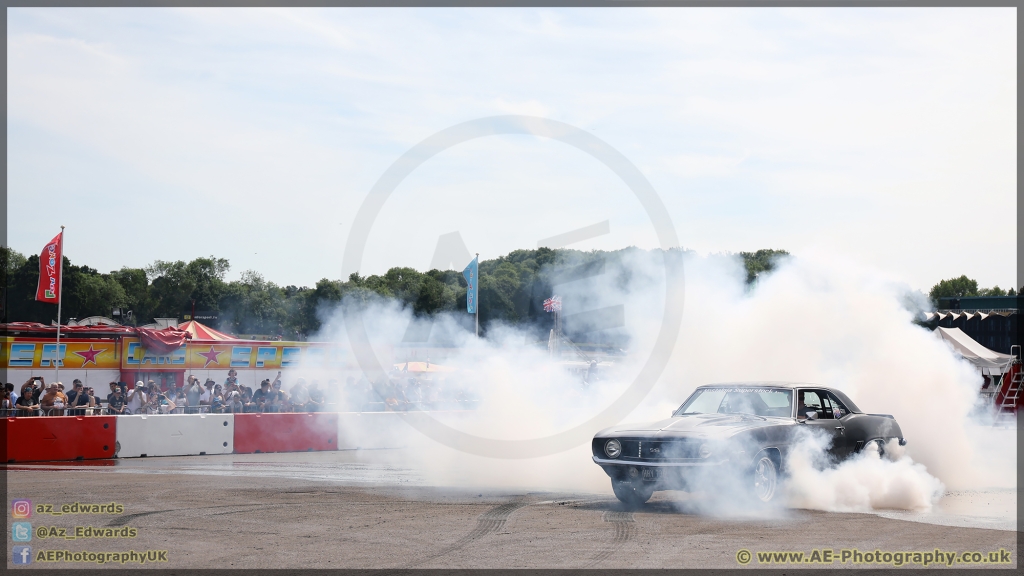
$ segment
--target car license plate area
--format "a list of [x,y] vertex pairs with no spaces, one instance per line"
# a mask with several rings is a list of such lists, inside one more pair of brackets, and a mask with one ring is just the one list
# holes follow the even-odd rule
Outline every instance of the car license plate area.
[[642,469],[642,476],[641,476],[643,480],[656,480],[660,478],[660,469],[656,468],[646,467]]

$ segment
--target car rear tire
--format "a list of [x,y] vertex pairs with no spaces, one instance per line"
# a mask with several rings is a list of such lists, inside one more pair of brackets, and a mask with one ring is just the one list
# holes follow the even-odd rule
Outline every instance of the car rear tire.
[[653,486],[645,486],[642,482],[624,481],[612,479],[612,485],[613,491],[618,500],[630,507],[639,507],[646,503],[651,497],[654,491]]
[[752,472],[753,495],[760,501],[764,503],[771,502],[775,496],[778,488],[779,480],[779,474],[778,467],[773,456],[763,451],[755,461]]

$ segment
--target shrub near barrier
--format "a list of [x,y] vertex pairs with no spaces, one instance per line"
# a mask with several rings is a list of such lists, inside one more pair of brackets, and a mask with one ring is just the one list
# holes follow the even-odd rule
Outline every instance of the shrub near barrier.
[[116,416],[58,416],[56,417],[18,417],[5,418],[6,446],[5,462],[51,461],[113,458],[115,449],[116,437]]
[[143,415],[117,416],[117,457],[197,455],[214,454],[229,454],[233,452],[235,414],[201,414],[185,415],[172,414],[170,415]]
[[267,413],[265,414],[236,414],[234,422],[234,453],[300,452],[311,451],[329,451],[337,449],[337,413]]

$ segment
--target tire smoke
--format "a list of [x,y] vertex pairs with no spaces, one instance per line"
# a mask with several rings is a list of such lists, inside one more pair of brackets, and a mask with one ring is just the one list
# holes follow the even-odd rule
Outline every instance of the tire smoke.
[[[780,261],[775,271],[747,287],[741,261],[729,255],[686,256],[686,306],[681,333],[668,367],[646,399],[628,418],[629,422],[666,418],[700,384],[736,381],[809,382],[844,390],[864,412],[893,414],[910,444],[868,448],[839,465],[827,462],[824,445],[813,437],[802,438],[783,466],[787,478],[782,490],[788,506],[836,511],[929,510],[947,489],[1005,488],[1016,485],[1015,438],[976,421],[976,405],[982,377],[925,328],[914,324],[915,315],[929,306],[924,297],[896,279],[829,254],[811,251]],[[509,324],[491,323],[485,338],[476,339],[458,312],[432,318],[430,347],[446,341],[446,357],[432,360],[460,369],[434,381],[439,387],[457,388],[478,401],[473,410],[440,410],[430,416],[465,434],[500,441],[538,440],[586,423],[616,400],[641,369],[654,346],[664,299],[664,277],[656,251],[627,250],[608,266],[604,275],[558,287],[566,302],[576,301],[585,311],[611,305],[625,306],[625,326],[611,329],[629,338],[628,353],[603,370],[602,377],[585,385],[537,341],[536,334]],[[379,457],[421,473],[428,481],[440,484],[516,489],[588,491],[611,495],[609,478],[591,461],[589,439],[602,425],[579,435],[574,448],[533,458],[471,455],[456,442],[441,442],[418,433],[404,415],[366,419],[348,431],[354,447],[406,448],[379,452]],[[376,301],[359,305],[380,362],[389,364],[410,323],[425,322],[394,302]],[[325,331],[315,339],[347,342],[342,308],[351,304],[324,313]]]

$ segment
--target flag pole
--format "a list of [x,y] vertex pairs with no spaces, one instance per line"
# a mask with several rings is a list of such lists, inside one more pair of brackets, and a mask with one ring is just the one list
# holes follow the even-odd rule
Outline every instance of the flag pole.
[[476,295],[475,310],[475,332],[477,339],[479,336],[479,312],[480,308],[479,299],[479,253],[475,253],[476,258],[477,262]]
[[63,289],[62,291],[63,277],[63,269],[62,271],[64,253],[63,236],[65,226],[61,225],[60,245],[59,272],[58,307],[56,346],[54,365],[55,365],[55,382],[59,382],[59,371],[61,362],[60,345],[61,313]]

